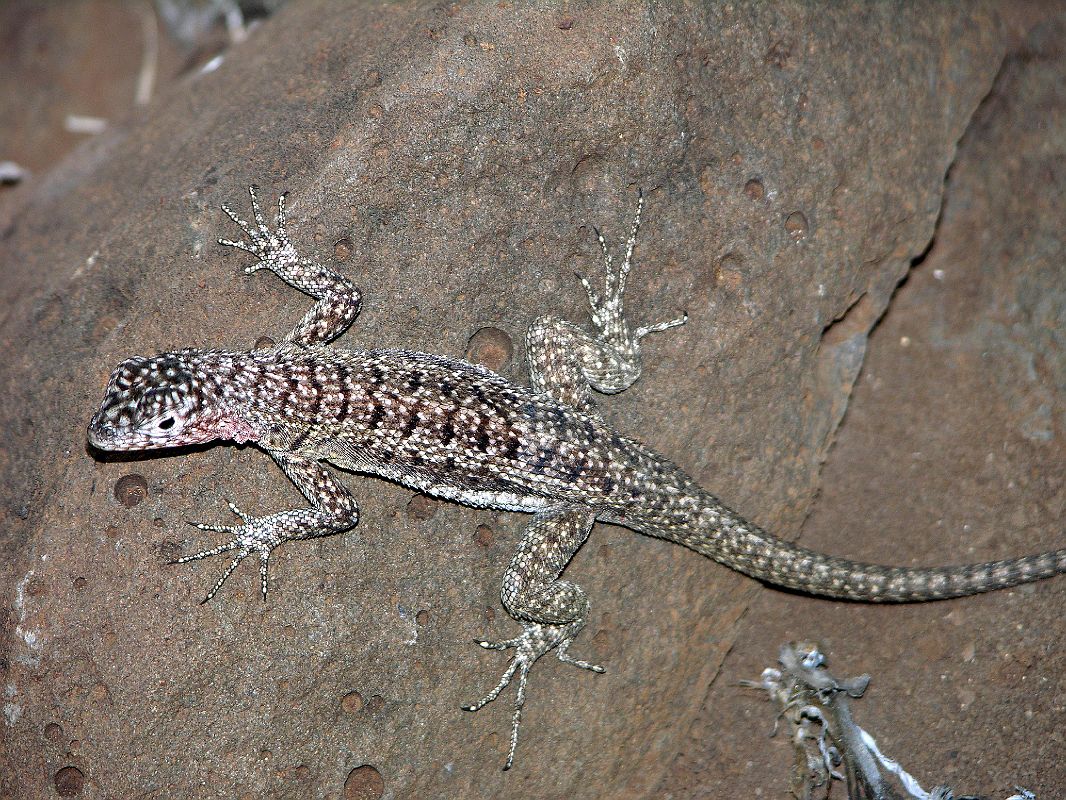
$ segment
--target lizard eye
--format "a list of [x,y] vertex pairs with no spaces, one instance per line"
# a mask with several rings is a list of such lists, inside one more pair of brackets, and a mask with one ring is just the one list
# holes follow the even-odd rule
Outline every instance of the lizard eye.
[[159,428],[163,430],[167,430],[171,429],[175,425],[175,421],[173,417],[168,417],[159,424]]

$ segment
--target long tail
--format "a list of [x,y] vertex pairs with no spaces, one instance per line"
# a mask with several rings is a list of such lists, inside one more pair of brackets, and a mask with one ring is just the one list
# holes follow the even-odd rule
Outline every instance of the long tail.
[[760,581],[814,595],[868,602],[917,602],[964,596],[1001,589],[1066,573],[1066,548],[1023,557],[967,565],[921,568],[881,566],[830,556],[789,543],[761,529],[721,504],[714,496],[700,490],[693,495],[673,495],[667,511],[645,515],[638,521],[631,518],[623,523],[649,534],[676,542]]

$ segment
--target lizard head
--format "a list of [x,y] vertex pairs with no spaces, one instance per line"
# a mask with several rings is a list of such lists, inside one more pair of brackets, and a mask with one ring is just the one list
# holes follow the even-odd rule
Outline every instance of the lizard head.
[[89,442],[98,449],[123,451],[155,449],[195,444],[226,438],[244,441],[256,437],[225,410],[214,381],[208,379],[209,372],[199,362],[213,354],[186,350],[172,353],[164,353],[151,358],[135,356],[121,363],[111,375],[101,406],[91,420],[87,430]]

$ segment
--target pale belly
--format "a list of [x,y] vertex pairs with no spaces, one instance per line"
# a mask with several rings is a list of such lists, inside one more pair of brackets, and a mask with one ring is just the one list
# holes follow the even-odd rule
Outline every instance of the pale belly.
[[467,506],[534,513],[560,505],[559,501],[530,493],[492,488],[463,486],[459,481],[448,481],[424,472],[391,465],[354,461],[343,458],[329,458],[330,463],[353,472],[378,476],[431,496],[456,502]]

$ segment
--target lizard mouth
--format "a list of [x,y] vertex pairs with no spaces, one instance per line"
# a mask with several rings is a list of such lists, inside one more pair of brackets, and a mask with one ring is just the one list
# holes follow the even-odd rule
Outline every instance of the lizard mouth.
[[96,449],[106,451],[132,451],[158,449],[180,445],[185,442],[161,441],[145,434],[130,432],[124,433],[104,424],[99,426],[91,424],[87,430],[87,437],[90,444]]
[[150,437],[130,431],[123,431],[114,425],[102,410],[94,415],[87,428],[87,437],[90,444],[97,449],[107,451],[151,449],[162,445],[154,442]]
[[114,438],[114,433],[104,421],[101,414],[99,412],[92,417],[87,428],[87,437],[90,444],[97,449],[108,450]]
[[117,449],[119,438],[118,432],[97,414],[92,419],[87,429],[87,437],[90,444],[95,448],[102,450],[113,450]]

